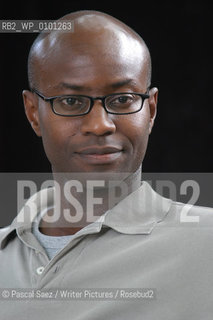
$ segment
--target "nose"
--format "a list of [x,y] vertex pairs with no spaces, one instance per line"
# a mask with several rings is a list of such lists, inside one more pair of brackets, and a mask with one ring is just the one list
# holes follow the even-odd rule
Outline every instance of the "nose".
[[93,134],[99,136],[108,135],[112,134],[116,131],[116,127],[115,124],[110,117],[110,116],[105,110],[103,107],[102,103],[100,100],[96,100],[90,112],[84,116],[82,116],[82,121],[81,130],[83,134]]

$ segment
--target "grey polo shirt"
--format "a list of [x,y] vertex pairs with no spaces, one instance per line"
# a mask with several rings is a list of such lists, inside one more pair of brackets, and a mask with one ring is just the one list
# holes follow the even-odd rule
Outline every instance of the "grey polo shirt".
[[[44,204],[40,201],[43,190],[31,198],[10,226],[0,231],[0,285],[1,289],[0,306],[0,319],[41,319],[105,320],[118,319],[125,320],[130,319],[161,320],[209,320],[213,318],[213,212],[211,208],[197,207],[188,208],[184,205],[159,196],[145,181],[142,186],[110,210],[96,223],[90,225],[79,235],[74,236],[68,244],[50,260],[45,251],[32,232],[32,222],[41,211]],[[186,208],[188,211],[186,215],[199,217],[199,222],[181,222],[180,216]],[[52,189],[48,189],[48,205],[53,205]],[[36,208],[34,214],[30,216],[27,207],[32,203]]]

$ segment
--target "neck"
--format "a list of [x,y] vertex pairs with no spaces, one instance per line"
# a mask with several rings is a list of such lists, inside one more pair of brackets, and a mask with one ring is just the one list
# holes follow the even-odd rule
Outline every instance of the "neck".
[[41,221],[40,227],[40,231],[45,234],[55,236],[75,234],[75,233],[87,225],[95,221],[108,210],[112,208],[123,199],[138,188],[141,183],[141,166],[138,170],[130,174],[116,174],[114,173],[110,175],[94,174],[64,174],[53,173],[55,183],[56,197],[55,201],[57,209],[60,213],[57,222],[54,216],[54,209],[48,211],[48,222],[44,215]]

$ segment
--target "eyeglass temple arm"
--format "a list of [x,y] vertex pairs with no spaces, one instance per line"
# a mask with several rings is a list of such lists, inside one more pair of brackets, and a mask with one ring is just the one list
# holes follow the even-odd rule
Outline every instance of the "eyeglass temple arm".
[[31,89],[31,93],[32,92],[36,94],[45,101],[49,101],[52,99],[50,98],[46,98],[35,89]]

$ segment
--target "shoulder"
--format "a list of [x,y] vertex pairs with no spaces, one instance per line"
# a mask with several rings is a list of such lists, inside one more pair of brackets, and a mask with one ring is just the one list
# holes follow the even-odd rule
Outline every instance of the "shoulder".
[[9,238],[10,235],[11,237],[13,232],[14,234],[15,229],[12,224],[8,226],[3,228],[0,228],[0,250],[4,248],[8,238]]
[[200,225],[213,226],[213,208],[209,207],[195,205],[188,203],[184,203],[172,201],[171,206],[169,212],[172,215],[180,222],[189,222],[194,223],[196,222],[200,224]]
[[10,233],[12,225],[7,226],[2,228],[0,228],[0,238],[6,236],[4,235],[8,234],[9,231]]

